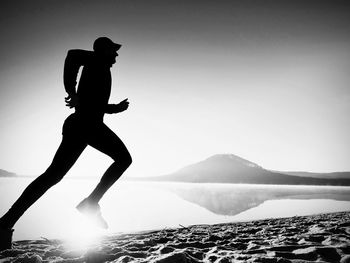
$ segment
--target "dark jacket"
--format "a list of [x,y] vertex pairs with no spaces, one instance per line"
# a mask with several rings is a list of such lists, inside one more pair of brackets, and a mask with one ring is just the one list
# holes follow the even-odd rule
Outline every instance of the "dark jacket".
[[[105,113],[111,113],[112,109],[114,105],[108,103],[111,91],[111,78],[110,65],[106,64],[95,52],[83,50],[69,50],[64,65],[64,83],[65,89],[68,94],[77,94],[79,99],[79,105],[76,109],[76,114],[85,119],[92,120],[98,120],[102,121]],[[76,92],[77,77],[80,67],[83,67],[77,90]]]

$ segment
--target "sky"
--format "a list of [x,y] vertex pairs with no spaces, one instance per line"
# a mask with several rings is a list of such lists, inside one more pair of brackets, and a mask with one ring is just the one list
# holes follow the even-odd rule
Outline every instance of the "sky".
[[[98,36],[106,36],[123,45],[112,71],[113,82],[110,103],[116,103],[128,97],[131,105],[124,113],[105,116],[105,122],[125,143],[133,158],[133,164],[126,172],[125,176],[150,176],[171,173],[187,165],[221,153],[234,154],[258,164],[267,169],[319,172],[350,171],[350,5],[347,1],[327,0],[289,1],[285,0],[177,1],[163,0],[55,1],[40,0],[36,1],[2,1],[0,12],[0,168],[23,175],[39,175],[48,167],[60,142],[62,125],[66,117],[73,112],[64,104],[63,63],[69,49],[92,49],[92,43]],[[68,176],[100,176],[112,161],[92,148],[87,148],[70,172]]]

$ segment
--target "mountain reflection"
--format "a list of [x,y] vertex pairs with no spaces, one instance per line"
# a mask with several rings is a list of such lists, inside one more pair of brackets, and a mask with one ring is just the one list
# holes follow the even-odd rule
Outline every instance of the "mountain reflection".
[[194,203],[216,214],[232,216],[240,213],[251,208],[256,207],[268,200],[287,199],[328,199],[340,201],[350,201],[350,187],[307,186],[264,185],[226,184],[191,184],[171,183],[162,185],[164,187],[177,195],[181,198],[189,202]]

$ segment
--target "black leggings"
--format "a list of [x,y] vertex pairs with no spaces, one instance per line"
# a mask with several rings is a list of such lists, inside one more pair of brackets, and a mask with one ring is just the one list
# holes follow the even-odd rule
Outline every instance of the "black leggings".
[[90,194],[89,199],[93,201],[98,202],[109,188],[113,185],[130,165],[132,161],[131,157],[126,147],[119,137],[101,121],[89,121],[81,119],[75,114],[71,114],[65,121],[62,132],[63,136],[62,141],[55,155],[51,164],[43,174],[38,177],[28,186],[6,214],[0,220],[0,224],[10,228],[12,228],[19,219],[29,207],[33,204],[50,188],[61,180],[74,164],[88,144],[89,145],[111,157],[115,161],[106,171],[98,184],[92,193]]

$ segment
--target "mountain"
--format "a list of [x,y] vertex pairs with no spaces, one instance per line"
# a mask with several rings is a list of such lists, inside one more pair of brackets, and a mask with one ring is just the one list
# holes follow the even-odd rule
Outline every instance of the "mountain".
[[271,171],[274,172],[282,173],[284,174],[297,176],[308,177],[320,178],[327,179],[350,179],[350,172],[340,172],[322,173],[317,173],[298,171]]
[[17,174],[10,172],[9,172],[5,170],[0,169],[0,177],[16,177],[17,175]]
[[139,178],[136,180],[159,181],[190,182],[199,183],[235,183],[258,184],[277,184],[300,185],[350,185],[350,178],[322,178],[292,175],[281,172],[267,170],[257,164],[232,154],[217,154],[200,162],[187,166],[171,174],[144,178]]

